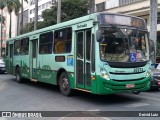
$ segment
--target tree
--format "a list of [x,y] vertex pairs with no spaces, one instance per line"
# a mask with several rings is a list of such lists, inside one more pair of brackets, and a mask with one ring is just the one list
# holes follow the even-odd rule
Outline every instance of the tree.
[[26,23],[24,27],[23,28],[23,33],[27,33],[33,31],[34,31],[34,22],[30,22],[32,23]]
[[[88,2],[89,4],[88,0],[62,0],[62,5],[61,3],[62,7],[61,6],[62,10],[61,9],[62,13],[61,15],[62,22],[70,20],[76,18],[86,15],[87,15],[88,9]],[[49,9],[47,9],[42,12],[42,16],[43,20],[42,22],[38,22],[38,29],[39,29],[53,25],[57,23],[57,4],[53,4],[53,6]],[[34,29],[33,23],[28,23],[24,26],[23,30],[25,34],[26,33],[34,30],[33,27]]]
[[2,23],[4,23],[3,10],[6,5],[4,1],[5,0],[0,0],[0,4],[1,14],[0,18],[1,26],[1,39],[0,37],[1,41],[0,44],[1,42],[0,47],[0,58],[2,55],[2,41],[3,43],[2,38]]
[[62,21],[66,21],[76,18],[86,15],[87,15],[88,9],[88,4],[87,0],[64,0],[62,3],[62,17],[61,15]]
[[[70,20],[76,18],[86,15],[87,15],[88,9],[88,0],[62,0],[61,7],[61,20],[62,22]],[[43,17],[45,23],[46,21],[47,25],[48,26],[55,24],[56,24],[57,18],[56,20],[57,16],[57,4],[56,4],[52,6],[51,9],[44,10],[42,13],[42,17]]]
[[3,10],[6,5],[5,0],[0,0],[0,9]]
[[19,12],[21,5],[19,1],[20,0],[3,0],[6,4],[8,10],[9,16],[10,14],[10,18],[9,31],[9,38],[11,38],[11,24],[12,18],[11,13],[14,11],[16,15],[17,16]]

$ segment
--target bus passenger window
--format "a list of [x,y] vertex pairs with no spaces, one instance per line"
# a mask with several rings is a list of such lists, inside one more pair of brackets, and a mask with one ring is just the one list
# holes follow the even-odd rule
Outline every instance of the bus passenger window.
[[29,38],[25,38],[21,40],[21,44],[20,53],[22,55],[28,55],[29,51]]
[[52,50],[53,38],[53,32],[50,32],[46,33],[40,35],[39,50],[39,53],[42,54],[52,54]]
[[70,28],[63,28],[65,29],[57,30],[54,32],[54,47],[53,45],[54,49],[54,52],[57,53],[67,53],[71,52],[71,45],[72,41],[71,43],[72,39],[72,29]]
[[14,42],[14,55],[19,55],[20,51],[20,40],[18,40]]
[[8,53],[9,51],[8,50],[9,44],[10,43],[6,42],[6,59],[8,57]]

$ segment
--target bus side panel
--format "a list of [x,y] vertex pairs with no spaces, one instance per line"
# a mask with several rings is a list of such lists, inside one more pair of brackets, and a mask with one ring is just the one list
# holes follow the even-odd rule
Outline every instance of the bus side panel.
[[21,67],[21,60],[19,55],[15,55],[17,56],[13,56],[13,72],[14,76],[16,73],[16,69],[17,65],[19,67]]
[[74,74],[70,73],[72,74],[69,74],[70,83],[70,87],[73,89],[75,89],[75,81]]
[[29,55],[23,55],[21,56],[20,57],[20,62],[21,76],[23,78],[28,78],[29,80],[30,76],[30,71],[29,67],[30,69],[29,60]]
[[56,77],[57,73],[56,72],[53,68],[55,68],[52,66],[56,65],[54,63],[54,59],[52,54],[47,54],[49,55],[45,54],[47,55],[43,54],[45,55],[38,55],[37,63],[37,67],[38,67],[36,71],[37,71],[37,79],[42,82],[53,84],[54,84],[58,83],[56,81]]

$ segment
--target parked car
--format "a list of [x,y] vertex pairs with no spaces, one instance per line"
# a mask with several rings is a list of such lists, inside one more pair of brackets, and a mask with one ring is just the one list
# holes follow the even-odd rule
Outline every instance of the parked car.
[[5,73],[6,71],[5,67],[5,63],[3,59],[1,57],[0,59],[0,73]]
[[150,89],[159,89],[160,87],[160,70],[156,68],[152,67],[154,68],[151,68],[151,82]]

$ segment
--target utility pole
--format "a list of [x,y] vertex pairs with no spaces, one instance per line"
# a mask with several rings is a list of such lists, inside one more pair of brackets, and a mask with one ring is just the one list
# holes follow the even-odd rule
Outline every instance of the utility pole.
[[38,20],[38,0],[35,0],[35,13],[34,26],[34,30],[37,30]]
[[150,0],[150,39],[154,41],[155,49],[155,53],[154,57],[152,61],[155,63],[156,63],[156,55],[157,41],[157,5],[158,7],[157,3],[158,5],[157,0]]
[[57,15],[57,24],[61,22],[61,0],[56,1],[58,2]]
[[[21,6],[22,4],[21,11],[21,15],[20,28],[20,34],[23,34],[23,0],[21,0]],[[19,18],[18,17],[18,19],[19,19]],[[18,24],[19,24],[19,23],[18,22]]]
[[95,0],[90,0],[90,13],[94,13],[95,11]]
[[3,17],[3,10],[1,10],[1,35],[0,48],[0,57],[2,57],[2,45],[3,39],[2,41],[3,37],[2,39],[3,32],[2,29],[3,31],[2,27]]

